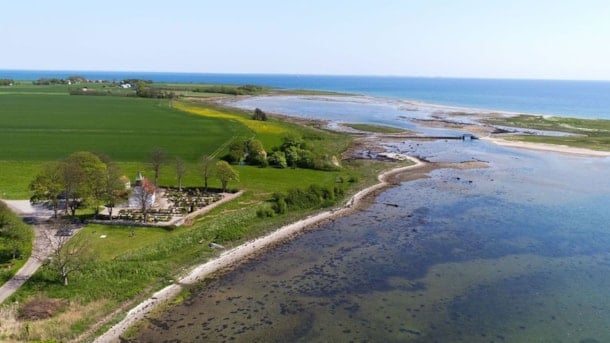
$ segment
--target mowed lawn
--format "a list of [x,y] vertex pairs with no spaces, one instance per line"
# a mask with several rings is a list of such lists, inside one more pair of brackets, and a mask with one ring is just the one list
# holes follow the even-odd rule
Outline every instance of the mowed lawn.
[[179,156],[188,161],[194,161],[204,153],[211,153],[234,136],[247,136],[252,134],[248,128],[239,123],[218,118],[190,115],[172,108],[168,100],[164,100],[107,96],[81,96],[38,94],[5,94],[0,96],[0,161],[49,161],[63,158],[73,152],[83,150],[107,154],[117,161],[142,161],[153,147],[161,147],[173,156]]

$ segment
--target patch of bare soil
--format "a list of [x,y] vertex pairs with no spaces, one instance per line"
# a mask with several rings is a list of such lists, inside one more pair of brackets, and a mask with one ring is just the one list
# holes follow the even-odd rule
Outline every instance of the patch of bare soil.
[[25,304],[19,311],[18,315],[18,319],[24,321],[34,321],[46,319],[50,318],[62,308],[65,304],[65,302],[59,299],[38,298],[30,301]]

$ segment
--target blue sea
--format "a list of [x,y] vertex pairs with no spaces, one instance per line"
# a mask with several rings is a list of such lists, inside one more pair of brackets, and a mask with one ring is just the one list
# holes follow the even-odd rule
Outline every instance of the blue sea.
[[62,71],[34,71],[0,70],[0,78],[12,78],[18,80],[33,80],[43,77],[52,77],[63,78],[73,75],[78,75],[94,80],[121,80],[129,78],[149,79],[158,82],[235,84],[254,84],[286,89],[308,89],[341,92],[424,102],[436,104],[501,111],[589,118],[599,118],[610,119],[610,81],[570,81],[548,80],[493,79],[397,77],[377,76],[336,76],[312,75],[231,74],[173,73],[139,72]]

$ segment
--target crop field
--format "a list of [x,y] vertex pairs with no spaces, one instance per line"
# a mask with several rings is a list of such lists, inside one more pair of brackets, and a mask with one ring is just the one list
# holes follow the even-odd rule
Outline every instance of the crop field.
[[27,92],[12,94],[0,93],[0,198],[27,198],[27,185],[44,162],[62,159],[76,151],[89,151],[108,155],[115,161],[140,165],[134,167],[141,171],[148,153],[155,147],[163,148],[170,157],[179,157],[194,165],[203,154],[209,154],[236,137],[249,137],[254,134],[249,128],[234,120],[190,114],[171,108],[169,100],[164,100],[109,96],[71,96],[53,92],[57,86],[39,88],[51,88],[51,93],[33,94]]
[[249,130],[238,123],[217,118],[185,115],[185,113],[171,108],[168,100],[163,100],[105,96],[80,96],[38,95],[0,95],[0,160],[9,161],[45,161],[59,159],[75,151],[83,150],[104,153],[118,161],[141,161],[153,147],[160,147],[166,150],[170,155],[179,156],[189,161],[194,161],[202,154],[214,151],[225,142],[235,136],[250,136]]

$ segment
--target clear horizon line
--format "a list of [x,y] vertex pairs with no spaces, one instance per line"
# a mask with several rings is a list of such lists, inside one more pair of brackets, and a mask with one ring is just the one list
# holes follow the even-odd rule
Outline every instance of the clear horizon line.
[[55,72],[76,73],[80,72],[85,73],[135,73],[166,74],[181,74],[185,75],[189,74],[202,75],[255,75],[262,76],[266,75],[277,76],[302,76],[355,77],[377,77],[400,78],[444,79],[460,79],[483,80],[513,80],[546,81],[610,82],[610,79],[575,79],[563,78],[527,77],[494,77],[472,76],[433,76],[397,74],[369,74],[325,73],[298,73],[276,72],[213,72],[191,71],[170,71],[132,70],[110,70],[102,69],[98,70],[92,69],[26,69],[15,68],[17,69],[0,69],[0,73],[3,72]]

